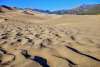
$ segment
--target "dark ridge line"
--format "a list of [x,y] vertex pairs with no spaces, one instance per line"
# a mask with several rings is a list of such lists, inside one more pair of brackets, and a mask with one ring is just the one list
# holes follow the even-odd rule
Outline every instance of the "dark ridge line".
[[76,66],[74,65],[78,65],[77,64],[70,60],[66,58],[60,56],[52,55],[58,58],[60,58],[66,60],[69,64],[68,63],[69,67],[73,67],[73,65]]
[[0,51],[4,53],[3,54],[11,55],[14,56],[14,61],[15,59],[15,55],[7,52],[7,51],[1,48],[0,47]]
[[22,50],[21,54],[27,59],[31,58],[31,55],[29,55],[27,50]]
[[41,65],[43,66],[41,67],[50,67],[47,62],[47,60],[39,56],[33,56],[35,57],[31,60],[33,60],[40,64]]
[[8,39],[8,37],[6,36],[4,36],[0,39]]
[[15,61],[16,56],[13,54],[9,53],[5,50],[1,48],[0,47],[0,51],[4,53],[2,54],[12,55],[13,57],[14,58],[10,61],[3,63],[2,64],[2,60],[0,60],[0,64],[3,65],[8,65],[12,62]]
[[38,63],[43,67],[51,67],[47,64],[47,60],[39,56],[35,56],[33,57],[30,55],[29,55],[27,50],[22,50],[21,54],[27,59],[29,59]]
[[86,54],[82,53],[76,49],[72,48],[73,47],[66,46],[67,48],[77,53],[88,57],[96,61],[100,62],[100,59],[94,57]]
[[7,51],[3,49],[0,47],[0,51],[4,53],[2,54],[7,54]]
[[76,41],[75,37],[72,35],[71,34],[70,38],[75,41]]
[[40,43],[40,48],[49,48],[44,45],[42,44],[44,43]]

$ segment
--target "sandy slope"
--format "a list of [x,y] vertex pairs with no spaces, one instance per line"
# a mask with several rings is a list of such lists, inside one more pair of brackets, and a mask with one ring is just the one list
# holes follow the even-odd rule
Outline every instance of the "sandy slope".
[[90,15],[92,16],[84,15],[85,16],[77,15],[52,15],[37,13],[30,14],[26,14],[20,11],[15,11],[13,12],[9,12],[4,14],[0,14],[0,67],[100,67],[100,25],[100,16],[98,15]]

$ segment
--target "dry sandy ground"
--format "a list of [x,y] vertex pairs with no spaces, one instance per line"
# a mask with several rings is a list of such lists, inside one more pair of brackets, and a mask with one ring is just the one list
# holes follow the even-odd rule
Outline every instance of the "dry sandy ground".
[[28,14],[28,13],[26,14],[21,11],[13,11],[15,12],[10,12],[2,14],[0,14],[0,67],[100,67],[100,16],[98,15],[89,15],[91,16],[86,15],[82,16],[83,15],[51,15],[38,13]]

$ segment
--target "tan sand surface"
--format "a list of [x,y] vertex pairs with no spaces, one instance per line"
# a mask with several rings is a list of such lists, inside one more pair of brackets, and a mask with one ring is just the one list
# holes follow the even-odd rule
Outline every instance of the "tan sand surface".
[[57,15],[51,14],[53,15],[35,12],[31,13],[33,12],[27,11],[30,13],[26,13],[22,11],[11,11],[13,12],[9,12],[0,14],[0,67],[100,67],[100,15]]

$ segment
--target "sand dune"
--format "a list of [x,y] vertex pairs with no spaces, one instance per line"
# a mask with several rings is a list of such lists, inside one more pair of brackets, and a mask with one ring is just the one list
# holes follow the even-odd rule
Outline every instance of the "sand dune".
[[0,67],[100,67],[100,25],[100,16],[98,15],[90,15],[92,16],[86,15],[53,15],[38,13],[33,12],[33,14],[24,13],[23,11],[11,11],[13,12],[3,13],[5,14],[0,14]]

